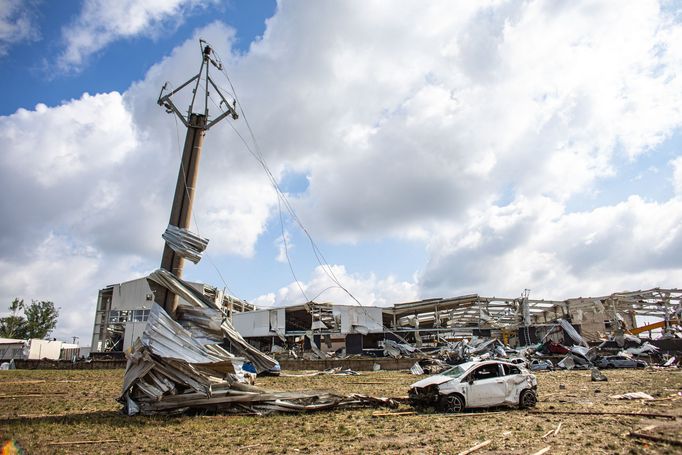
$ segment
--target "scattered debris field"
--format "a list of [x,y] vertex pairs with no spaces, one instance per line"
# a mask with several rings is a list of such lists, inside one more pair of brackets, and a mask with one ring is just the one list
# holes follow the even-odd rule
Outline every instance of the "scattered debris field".
[[[316,413],[257,416],[241,415],[125,416],[117,402],[124,372],[120,370],[22,370],[0,371],[0,435],[4,441],[12,439],[29,453],[186,453],[204,451],[215,453],[242,449],[254,453],[459,453],[473,449],[476,454],[502,452],[506,453],[531,454],[550,447],[545,453],[574,453],[581,450],[587,453],[682,453],[682,370],[646,368],[608,371],[608,382],[592,382],[589,370],[537,372],[539,403],[531,410],[496,408],[472,413],[446,414],[428,410],[417,411],[404,403],[397,409],[356,409]],[[328,375],[301,376],[299,371],[290,376],[257,378],[257,386],[278,391],[323,390],[340,394],[357,393],[403,399],[415,377],[408,371],[378,371],[346,376]],[[639,394],[630,399],[614,397],[640,391],[652,398]]]

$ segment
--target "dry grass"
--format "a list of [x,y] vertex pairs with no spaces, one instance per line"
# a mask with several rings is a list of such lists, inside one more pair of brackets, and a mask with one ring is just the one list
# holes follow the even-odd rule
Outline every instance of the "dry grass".
[[[16,371],[0,371],[0,435],[3,440],[13,439],[30,453],[226,453],[240,448],[251,453],[456,453],[489,438],[492,443],[474,453],[531,453],[550,445],[553,453],[682,453],[682,448],[660,443],[637,440],[624,436],[627,432],[655,424],[660,426],[648,432],[682,441],[682,431],[676,421],[630,417],[572,415],[536,415],[517,410],[496,414],[457,416],[427,413],[388,417],[373,417],[370,409],[300,415],[246,416],[187,416],[129,417],[119,414],[120,407],[116,401],[123,374],[123,370],[79,371]],[[632,412],[664,413],[682,416],[682,400],[668,399],[645,403],[613,400],[608,395],[642,390],[658,398],[667,398],[682,391],[682,371],[606,371],[609,383],[592,383],[587,371],[539,373],[540,400],[537,410]],[[329,390],[339,393],[363,393],[380,396],[405,396],[408,387],[416,378],[406,372],[379,372],[353,376],[321,376],[302,378],[261,378],[257,384],[275,390]],[[98,443],[55,445],[51,444],[77,441],[103,441]],[[561,422],[560,433],[541,438]]]

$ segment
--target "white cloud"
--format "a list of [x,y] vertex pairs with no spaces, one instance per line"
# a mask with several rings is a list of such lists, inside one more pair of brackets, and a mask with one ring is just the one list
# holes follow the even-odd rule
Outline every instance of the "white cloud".
[[18,43],[29,41],[34,41],[40,38],[40,33],[30,6],[26,1],[18,0],[0,0],[0,57],[6,55],[10,47]]
[[[21,108],[13,115],[0,119],[0,133],[3,140],[11,141],[12,145],[2,157],[4,167],[15,173],[25,173],[44,187],[49,188],[75,177],[90,172],[97,172],[122,161],[136,146],[133,124],[118,92],[98,95],[93,97],[86,93],[81,98],[51,109],[43,104],[38,104],[32,112]],[[101,153],[92,153],[99,148]],[[38,154],[41,158],[36,160]]]
[[15,297],[39,300],[52,300],[60,312],[57,326],[52,335],[60,339],[71,341],[71,336],[79,336],[81,345],[89,346],[98,287],[121,281],[122,276],[128,276],[135,271],[140,274],[146,273],[144,269],[140,269],[140,257],[135,255],[127,255],[116,258],[105,254],[87,245],[75,244],[72,237],[49,233],[42,241],[20,259],[0,257],[0,287],[3,305],[0,309],[0,314],[6,313],[6,305]]
[[119,0],[115,1],[99,0],[85,0],[81,12],[73,23],[63,29],[63,37],[66,47],[59,59],[60,66],[65,69],[72,68],[77,68],[83,65],[89,56],[101,50],[116,40],[141,36],[154,36],[170,26],[182,22],[184,15],[188,14],[195,8],[205,6],[207,2],[201,2],[197,0]]
[[454,219],[506,191],[525,196],[545,194],[560,202],[594,188],[602,177],[615,175],[614,157],[638,158],[669,137],[682,124],[682,94],[680,25],[653,1],[627,3],[613,9],[608,3],[573,3],[559,7],[550,2],[498,2],[452,6],[449,2],[400,7],[370,1],[361,14],[349,5],[300,5],[283,2],[261,42],[253,44],[248,54],[227,65],[242,88],[249,87],[243,99],[256,118],[269,158],[287,159],[310,176],[310,188],[297,202],[298,209],[316,233],[336,240],[354,240],[391,234],[401,236]]
[[[318,302],[331,302],[348,305],[358,305],[358,301],[362,306],[385,306],[400,301],[416,300],[418,287],[415,283],[396,280],[392,275],[382,279],[372,274],[364,276],[347,272],[345,267],[341,265],[331,265],[327,267],[318,266],[314,269],[312,278],[307,282],[293,282],[274,293],[263,294],[252,301],[257,305],[268,306],[282,306],[306,303],[306,298]],[[337,281],[352,293],[352,297],[338,285]]]
[[430,261],[420,276],[422,293],[426,295],[443,295],[475,292],[513,298],[525,288],[531,288],[538,298],[563,298],[593,295],[603,295],[622,290],[676,286],[682,278],[682,263],[677,252],[682,249],[682,203],[677,197],[663,203],[648,202],[635,195],[626,200],[613,206],[600,207],[586,212],[566,213],[563,207],[544,198],[520,199],[503,208],[494,206],[484,210],[456,231],[434,238],[430,246]]

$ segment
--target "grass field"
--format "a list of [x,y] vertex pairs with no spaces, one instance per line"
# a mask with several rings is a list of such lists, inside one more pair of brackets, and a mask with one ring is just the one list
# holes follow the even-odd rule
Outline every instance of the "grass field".
[[[682,447],[630,437],[626,434],[655,424],[659,426],[644,432],[682,442],[682,396],[682,371],[640,370],[604,371],[610,380],[605,383],[590,382],[590,371],[551,372],[538,374],[540,402],[535,410],[655,413],[679,416],[680,420],[624,416],[535,414],[515,409],[496,409],[496,413],[452,415],[422,413],[418,414],[377,417],[372,414],[387,409],[368,409],[293,415],[249,416],[175,416],[129,417],[122,415],[117,401],[123,370],[65,371],[29,370],[0,371],[0,436],[3,441],[13,440],[30,454],[51,453],[226,453],[238,450],[257,453],[457,453],[486,440],[492,441],[474,454],[495,453],[529,454],[549,446],[552,453],[682,453]],[[409,385],[418,378],[406,372],[374,372],[355,376],[335,376],[259,378],[257,385],[274,390],[328,390],[339,393],[362,393],[377,396],[405,396]],[[650,402],[610,399],[609,395],[642,390],[658,399]],[[542,437],[561,423],[559,434]],[[411,411],[408,405],[402,405],[399,411]]]

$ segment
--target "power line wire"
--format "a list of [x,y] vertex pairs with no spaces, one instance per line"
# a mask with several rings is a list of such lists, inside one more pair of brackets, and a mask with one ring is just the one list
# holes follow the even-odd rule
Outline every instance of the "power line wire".
[[[270,170],[264,157],[261,151],[242,104],[238,97],[237,92],[231,79],[227,73],[218,53],[212,48],[217,61],[220,65],[220,70],[226,78],[232,90],[236,104],[247,128],[254,145],[253,150],[241,133],[237,130],[231,122],[228,122],[233,130],[241,140],[246,148],[253,157],[261,164],[278,196],[278,207],[281,227],[283,232],[283,223],[281,207],[281,203],[283,203],[289,214],[305,234],[309,241],[316,259],[321,268],[332,282],[333,282],[361,307],[367,317],[380,325],[402,341],[406,343],[405,339],[383,324],[383,321],[378,321],[372,316],[368,312],[362,303],[340,282],[310,233],[296,213],[285,194],[281,189],[276,179]],[[285,245],[286,256],[295,281],[296,281],[306,301],[309,301],[296,277],[288,254],[286,240]],[[218,106],[221,111],[223,110]]]

